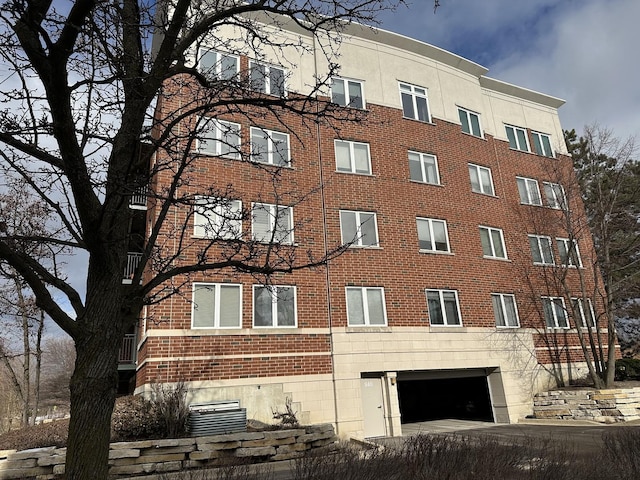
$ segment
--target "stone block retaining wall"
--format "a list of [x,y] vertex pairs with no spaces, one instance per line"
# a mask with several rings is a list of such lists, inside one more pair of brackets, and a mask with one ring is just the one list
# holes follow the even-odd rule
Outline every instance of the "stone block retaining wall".
[[537,394],[534,399],[534,417],[544,419],[561,419],[590,420],[605,423],[611,423],[622,422],[640,419],[640,387],[626,389],[548,391]]
[[[278,430],[259,432],[246,432],[203,437],[111,443],[109,455],[110,476],[117,478],[124,476],[177,471],[186,469],[220,465],[231,458],[249,458],[262,461],[275,461],[292,459],[303,455],[309,450],[330,445],[337,441],[332,424],[322,424],[287,430]],[[58,479],[64,472],[66,448],[47,447],[22,451],[0,451],[0,480],[35,478],[39,480]]]

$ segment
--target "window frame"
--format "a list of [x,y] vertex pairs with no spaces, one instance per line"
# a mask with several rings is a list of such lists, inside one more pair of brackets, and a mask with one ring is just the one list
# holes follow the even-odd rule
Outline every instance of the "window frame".
[[[362,110],[366,110],[366,104],[364,90],[364,81],[344,77],[334,76],[331,79],[330,89],[331,103],[333,103],[346,108],[352,108]],[[336,101],[334,91],[334,83],[341,82],[345,98],[344,103]],[[360,92],[360,96],[352,97],[349,93],[349,87],[351,84],[359,86]],[[361,106],[353,105],[354,101],[351,98],[360,99]]]
[[[423,217],[416,217],[416,223],[418,235],[419,250],[420,252],[437,253],[451,253],[450,244],[448,234],[447,222],[445,220]],[[433,224],[435,223],[439,223],[443,224],[446,246],[446,250],[442,250],[437,248],[437,243],[435,239]],[[424,222],[428,223],[429,234],[430,236],[430,241],[432,248],[422,248],[421,243],[428,240],[422,240],[420,237],[420,233],[419,222]]]
[[[211,49],[203,47],[198,48],[198,61],[197,70],[201,73],[211,82],[218,80],[228,81],[237,76],[240,71],[240,57],[237,55],[223,52],[215,49]],[[210,75],[202,69],[202,60],[208,53],[212,53],[222,58],[217,58],[215,63],[212,66],[214,70],[213,75]],[[223,72],[222,66],[224,62],[222,60],[226,57],[235,60],[235,68],[232,75],[221,75]]]
[[[348,173],[362,175],[372,175],[371,157],[370,150],[370,144],[366,142],[360,142],[338,139],[334,139],[334,155],[336,163],[336,171],[342,173]],[[357,171],[357,168],[355,158],[355,151],[356,145],[362,146],[362,145],[366,147],[367,161],[368,172],[363,172]],[[346,144],[349,148],[349,169],[341,169],[338,164],[338,144]]]
[[[292,206],[281,205],[258,202],[252,202],[251,218],[252,228],[251,236],[252,240],[258,243],[288,245],[294,245],[294,231],[293,208]],[[256,208],[262,208],[263,210],[267,210],[269,221],[269,233],[270,239],[267,240],[256,238],[255,221],[255,214]],[[288,230],[287,237],[289,237],[287,241],[278,240],[278,233],[273,231],[278,227],[277,223],[279,219],[277,209],[288,209]],[[264,208],[269,206],[268,210]]]
[[[498,293],[491,293],[492,303],[494,311],[494,317],[496,325],[496,328],[503,329],[507,329],[520,328],[519,314],[516,299],[514,294]],[[512,298],[513,304],[513,312],[516,318],[511,320],[515,320],[515,324],[509,319],[509,315],[507,315],[507,310],[505,300],[506,297]],[[504,325],[500,325],[498,313],[504,321]],[[496,305],[499,305],[500,311],[496,311]],[[497,304],[495,300],[500,301]]]
[[[281,328],[294,329],[298,327],[297,304],[297,287],[294,285],[270,285],[254,284],[252,287],[252,328],[257,329],[266,329]],[[282,325],[278,324],[278,294],[277,290],[282,288],[292,289],[293,295],[293,325]],[[256,308],[257,304],[256,299],[256,289],[268,289],[271,297],[271,325],[256,325]],[[276,290],[275,296],[273,290]]]
[[[460,304],[457,290],[443,289],[431,289],[427,288],[425,291],[427,302],[427,307],[430,325],[436,327],[462,327],[463,325],[460,309]],[[449,323],[449,320],[446,311],[444,296],[445,292],[449,294],[453,293],[456,306],[457,323]],[[443,323],[434,323],[432,313],[429,302],[429,293],[438,293],[438,297],[440,312],[442,316]]]
[[[432,123],[432,119],[428,96],[428,88],[404,82],[398,82],[400,98],[400,103],[403,114],[403,118],[409,119],[425,123]],[[411,99],[411,104],[413,111],[413,116],[406,116],[405,105],[403,99],[403,95],[408,95]],[[420,109],[418,105],[418,99],[425,99],[426,119],[420,119]],[[423,91],[424,93],[417,92],[416,89]]]
[[[215,118],[207,118],[204,125],[205,129],[202,136],[206,143],[212,143],[215,147],[209,151],[202,148],[203,141],[199,136],[196,140],[196,150],[198,154],[202,155],[226,158],[237,160],[241,159],[241,125],[237,123]],[[233,145],[234,150],[232,150],[232,144],[229,140],[229,132],[237,137],[237,145]],[[205,136],[205,132],[209,133],[213,132],[213,136]],[[224,152],[223,147],[227,147],[230,151]]]
[[596,321],[595,312],[591,298],[587,298],[587,303],[589,308],[590,316],[589,320],[585,318],[585,313],[584,306],[582,298],[573,297],[571,298],[572,306],[576,306],[580,314],[580,318],[578,319],[574,318],[577,327],[584,329],[592,329],[597,327]]
[[[347,318],[347,327],[387,327],[388,325],[384,287],[368,287],[346,286],[345,289],[345,302]],[[361,304],[363,308],[363,323],[352,323],[350,318],[349,297],[349,291],[361,291]],[[371,323],[371,316],[368,299],[368,292],[371,290],[375,290],[380,292],[380,296],[382,307],[382,315],[384,323],[380,324],[375,323]]]
[[[582,268],[583,266],[579,249],[578,242],[576,239],[573,239],[561,237],[556,237],[556,245],[558,250],[560,265],[564,267],[573,268]],[[570,254],[570,250],[569,243],[572,242],[574,247],[573,252],[575,256],[575,259]],[[565,263],[566,260],[569,260],[569,263]],[[577,264],[576,265],[575,260],[577,260]]]
[[[288,133],[257,127],[250,127],[250,135],[251,161],[257,163],[265,165],[271,165],[276,167],[291,168],[291,155],[290,136]],[[277,142],[273,138],[280,135],[286,138],[286,164],[280,164],[275,162],[275,156],[279,153],[275,146]],[[267,144],[267,152],[254,152],[255,145],[254,136],[255,132],[261,132],[265,135],[261,138],[266,138]],[[255,158],[259,155],[267,158],[267,161],[260,161]]]
[[[437,156],[432,154],[419,152],[411,150],[408,150],[409,172],[409,179],[414,182],[432,185],[441,185],[439,171]],[[435,172],[436,181],[434,182],[428,181],[428,169],[427,160],[432,159]],[[419,162],[421,177],[419,180],[412,177],[411,162]],[[416,160],[411,160],[411,155],[416,155],[420,158]]]
[[[243,321],[242,309],[243,305],[242,296],[243,284],[223,283],[193,282],[192,287],[191,323],[189,328],[198,330],[203,329],[238,329],[242,328],[242,319]],[[197,308],[196,295],[196,286],[214,287],[214,304],[213,321],[211,326],[195,326],[195,312]],[[222,298],[220,294],[222,287],[238,287],[238,326],[220,326],[221,314],[221,300]]]
[[[564,297],[542,296],[543,312],[546,328],[551,329],[561,329],[565,330],[570,329],[570,324],[568,316]],[[560,301],[564,321],[567,325],[560,325],[558,321],[558,317],[556,308],[558,307],[557,301]],[[551,311],[552,315],[552,318],[548,317],[549,310],[545,306],[550,305],[553,307]],[[552,321],[553,325],[550,325],[550,320]]]
[[[194,224],[193,237],[205,239],[214,239],[229,240],[240,239],[243,233],[242,228],[243,213],[242,208],[242,201],[238,199],[232,199],[201,196],[195,199],[193,219]],[[216,236],[208,234],[206,225],[199,225],[198,219],[202,217],[202,222],[214,226],[215,231],[220,231],[226,225],[228,232],[225,234]],[[208,205],[212,205],[215,207],[208,210],[210,216],[200,210]],[[239,219],[232,218],[233,212],[239,212]],[[236,231],[235,235],[231,232]]]
[[[505,124],[505,129],[507,138],[511,149],[514,150],[529,153],[531,153],[531,150],[528,136],[526,128],[520,127],[513,125]],[[522,138],[519,137],[518,132],[522,133],[525,144],[523,149],[523,145],[520,145]],[[509,135],[509,128],[512,132],[512,136]]]
[[[461,127],[463,133],[473,136],[477,138],[484,138],[482,127],[480,121],[480,114],[474,111],[458,106],[458,110]],[[477,135],[474,131],[472,119],[472,116],[476,118],[476,121],[478,130]],[[463,114],[466,119],[467,120],[463,121]],[[465,124],[468,130],[469,131],[465,130]]]
[[566,210],[568,205],[567,200],[566,193],[564,188],[562,184],[547,181],[543,181],[543,188],[545,195],[546,206],[553,209],[562,210]]
[[[493,259],[508,260],[508,257],[505,243],[503,230],[499,228],[483,225],[479,225],[481,243],[483,250],[483,258]],[[497,232],[500,238],[500,246],[505,256],[496,255],[496,247],[494,244],[494,232]],[[491,250],[491,254],[487,254],[485,251],[484,245],[482,241],[482,233],[484,229],[488,234],[489,246]]]
[[[533,261],[534,266],[535,265],[551,266],[555,265],[555,258],[554,258],[552,238],[546,235],[528,234],[528,238]],[[546,262],[543,254],[543,250],[540,242],[544,239],[548,242],[548,250],[550,254],[551,258],[551,262]],[[532,249],[531,242],[532,239],[536,239],[538,250],[539,255],[542,260],[541,262],[536,261],[534,253]]]
[[[249,79],[251,90],[268,95],[278,97],[285,98],[287,95],[287,84],[286,80],[287,72],[284,67],[254,60],[249,60]],[[273,70],[277,70],[281,72],[282,78],[282,92],[277,91],[273,92],[271,83],[272,79],[271,72]],[[261,77],[262,81],[260,88],[256,88],[255,85],[256,80],[254,77],[254,72],[258,66],[264,68],[264,73]]]
[[[538,180],[526,177],[516,176],[517,185],[520,198],[520,202],[522,205],[541,206],[543,205],[542,198],[539,186]],[[527,199],[523,199],[523,191],[520,187],[521,183],[527,196]],[[535,185],[535,192],[532,192],[530,187],[533,182]],[[537,198],[538,202],[534,202],[535,198],[533,198],[535,193],[537,193]]]
[[[345,241],[345,230],[343,222],[343,213],[355,213],[355,221],[356,241],[350,244],[349,248],[379,248],[379,241],[380,243],[377,221],[377,212],[339,209],[339,216],[342,244],[344,245],[353,241],[353,238]],[[362,240],[364,237],[361,232],[361,228],[364,222],[359,221],[362,214],[372,215],[375,234],[375,244],[362,244]]]
[[[531,134],[533,142],[533,153],[550,158],[555,158],[555,153],[551,145],[551,135],[535,131],[531,131]],[[546,139],[546,142],[542,141]]]
[[[468,168],[471,187],[472,192],[484,195],[491,196],[495,197],[495,189],[492,177],[491,168],[468,162]],[[491,189],[490,193],[484,191],[484,187],[480,173],[480,172],[485,170],[488,172]],[[471,172],[472,168],[476,170],[476,174],[478,179],[479,190],[475,189],[473,183],[473,178]]]

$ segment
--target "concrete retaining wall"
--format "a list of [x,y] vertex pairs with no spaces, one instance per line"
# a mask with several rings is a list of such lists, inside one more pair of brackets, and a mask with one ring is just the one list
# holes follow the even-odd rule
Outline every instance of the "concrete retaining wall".
[[640,387],[628,389],[586,390],[550,391],[537,394],[534,398],[534,417],[546,419],[554,418],[563,419],[590,420],[605,423],[611,423],[622,422],[640,419]]
[[[335,443],[337,439],[332,424],[322,424],[287,430],[279,430],[259,432],[248,432],[202,437],[111,443],[109,455],[110,475],[115,478],[133,475],[178,471],[186,469],[220,465],[231,458],[251,458],[262,461],[275,461],[291,459],[302,456],[306,451]],[[67,448],[46,447],[17,452],[13,451],[0,451],[0,480],[37,478],[39,480],[62,478]]]

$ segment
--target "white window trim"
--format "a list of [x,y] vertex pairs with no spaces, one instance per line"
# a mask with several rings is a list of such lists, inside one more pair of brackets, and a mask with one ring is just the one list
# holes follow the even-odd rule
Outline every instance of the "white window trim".
[[[360,175],[372,175],[371,157],[370,150],[370,144],[365,142],[358,142],[338,139],[334,139],[334,155],[336,162],[336,172],[343,173],[348,173]],[[368,169],[368,173],[358,172],[356,171],[355,152],[355,145],[362,145],[366,146],[367,153]],[[338,143],[348,144],[349,148],[349,156],[350,170],[340,170],[338,167],[337,151],[337,147]]]
[[[342,220],[342,213],[356,213],[356,233],[357,237],[355,241],[351,244],[349,248],[379,248],[379,243],[380,241],[377,223],[377,215],[375,212],[350,210],[339,210],[339,217],[340,223],[342,244],[346,244],[353,241],[353,239],[345,239],[344,230]],[[361,231],[362,222],[360,220],[360,214],[368,214],[373,215],[373,219],[376,238],[376,241],[374,245],[362,245],[362,239],[363,237]]]
[[[196,204],[194,211],[194,227],[193,236],[197,238],[214,239],[221,239],[225,240],[242,238],[242,204],[241,200],[233,199],[224,199],[202,196],[195,199]],[[237,230],[237,235],[228,234],[216,236],[206,234],[206,227],[199,226],[199,218],[204,223],[209,223],[215,226],[218,231],[226,224],[229,230]],[[214,205],[209,211],[210,217],[201,210],[208,205]],[[234,211],[238,211],[239,219],[224,218],[233,216]],[[202,233],[198,230],[203,229]],[[237,208],[234,209],[234,203]]]
[[[431,243],[434,248],[430,249],[426,249],[422,248],[419,249],[420,252],[437,253],[443,254],[446,253],[451,253],[449,240],[447,223],[445,220],[437,219],[422,217],[416,217],[416,223],[421,221],[428,222],[429,231],[431,239],[432,239]],[[442,223],[444,226],[444,230],[446,242],[446,250],[438,250],[435,248],[435,244],[433,226],[434,222]],[[418,239],[420,243],[419,234]]]
[[[202,147],[202,142],[200,138],[196,138],[196,151],[202,155],[224,157],[222,158],[240,159],[241,137],[241,125],[237,123],[218,119],[209,118],[204,120],[207,124],[205,125],[207,133],[212,133],[212,135],[207,137],[206,138],[207,143],[212,143],[216,147],[211,150],[204,150]],[[228,153],[222,153],[222,146],[225,141],[226,133],[233,128],[237,128],[238,140],[237,151],[232,151]]]
[[[282,167],[291,168],[291,157],[290,136],[288,133],[256,127],[251,127],[250,131],[251,141],[251,158],[253,162],[265,165],[272,165],[278,167]],[[286,136],[286,147],[288,162],[284,165],[278,165],[274,162],[275,144],[273,138],[274,134]],[[266,162],[254,160],[254,141],[253,143],[254,132],[262,132],[266,135],[268,144],[267,152],[260,152],[268,158]]]
[[575,322],[578,327],[582,329],[596,328],[596,319],[592,301],[591,298],[587,298],[587,304],[589,308],[591,315],[591,325],[587,325],[584,308],[583,299],[573,297],[571,300],[573,304],[577,305],[580,316],[580,322],[577,321]]
[[[240,58],[236,55],[224,52],[211,48],[206,48],[202,47],[198,49],[198,63],[197,70],[207,77],[209,76],[202,70],[201,61],[205,54],[212,52],[219,56],[222,56],[234,59],[235,61],[235,67],[234,76],[238,75],[240,67]],[[218,79],[224,81],[228,79],[222,76],[221,77],[222,69],[222,60],[219,58],[214,66],[214,71],[212,72],[216,78],[210,80],[216,80]]]
[[[520,179],[524,182],[525,188],[527,195],[526,201],[523,201],[519,188],[518,190],[520,198],[520,203],[523,205],[542,206],[542,198],[540,190],[538,180],[526,177],[516,176],[517,184]],[[537,204],[534,200],[530,186],[531,183],[534,183],[537,194],[537,198],[539,202]]]
[[[490,246],[492,251],[492,255],[487,255],[483,253],[484,258],[494,259],[507,260],[508,256],[504,239],[503,229],[481,225],[479,227],[480,230],[488,230],[489,235]],[[500,237],[501,245],[502,249],[504,253],[504,257],[498,256],[496,254],[496,248],[493,237],[492,232],[498,232]]]
[[[476,112],[463,107],[458,106],[458,111],[464,113],[467,118],[467,122],[469,126],[469,132],[461,131],[464,133],[472,136],[478,138],[484,138],[484,134],[480,118],[480,114]],[[479,131],[479,135],[475,135],[472,128],[471,115],[473,115],[477,117]],[[462,123],[461,126],[462,128]]]
[[[436,155],[425,153],[410,150],[409,149],[407,159],[410,154],[414,154],[419,156],[420,160],[420,164],[421,170],[422,180],[418,180],[411,178],[411,172],[409,177],[411,181],[424,184],[433,185],[441,185],[440,181],[438,161]],[[433,159],[435,167],[436,183],[427,181],[425,159],[427,156]]]
[[[293,211],[293,207],[289,206],[254,202],[252,205],[252,240],[261,243],[271,243],[271,241],[257,239],[255,230],[254,221],[255,217],[253,213],[257,207],[263,210],[268,210],[269,216],[269,226],[270,238],[273,238],[273,244],[290,245],[294,245],[294,230]],[[287,208],[289,212],[289,217],[288,236],[290,237],[289,241],[284,242],[282,241],[278,242],[274,233],[274,230],[276,226],[277,217],[277,208]]]
[[[535,146],[535,140],[534,143],[534,151],[537,155],[544,156],[550,158],[555,158],[555,153],[552,146],[551,141],[551,135],[535,131],[531,131],[531,135],[538,138],[538,142],[543,150],[542,152],[536,151]],[[549,147],[551,151],[549,152],[544,151],[545,149],[545,145],[541,138],[545,137],[548,141]]]
[[[226,330],[242,328],[242,284],[220,283],[194,282],[192,285],[192,295],[191,318],[191,329],[198,330],[224,329]],[[214,320],[212,326],[194,326],[196,304],[195,297],[196,287],[199,285],[203,285],[214,288],[215,292]],[[227,287],[231,286],[239,288],[239,316],[239,320],[240,324],[236,326],[220,326],[220,301],[221,297],[220,292],[222,286]]]
[[[560,265],[564,267],[575,268],[582,268],[583,266],[577,240],[572,240],[568,238],[556,237],[556,245],[558,249]],[[573,258],[569,254],[569,245],[572,241],[575,249],[575,255],[578,263],[576,266],[573,262]],[[560,247],[560,243],[562,243],[567,254],[568,263],[563,263],[562,258]]]
[[[366,109],[366,104],[364,88],[364,81],[351,78],[334,76],[335,77],[331,77],[330,93],[331,97],[331,102],[346,108],[352,108],[360,110]],[[362,107],[357,107],[350,104],[351,97],[349,95],[349,83],[359,84],[360,88]],[[340,81],[343,83],[343,87],[345,94],[345,104],[343,105],[334,101],[333,94],[332,83],[335,81]]]
[[[347,323],[348,327],[360,328],[365,327],[384,327],[388,326],[388,322],[386,308],[386,303],[384,289],[383,287],[361,287],[347,286],[345,289],[345,301],[347,316]],[[349,308],[348,291],[351,290],[359,290],[362,295],[363,314],[364,320],[364,324],[354,324],[350,323],[349,314]],[[375,290],[380,291],[382,302],[382,313],[384,320],[384,324],[370,324],[370,315],[367,298],[369,290]]]
[[[275,285],[271,286],[259,285],[253,285],[252,292],[252,328],[257,329],[272,329],[276,328],[289,329],[294,329],[298,327],[297,304],[297,288],[293,285]],[[277,290],[279,288],[293,288],[294,316],[294,325],[263,325],[258,326],[255,322],[256,318],[255,314],[256,310],[256,288],[268,288],[270,291],[272,302],[272,308],[271,315],[272,321],[277,322],[277,306],[278,300],[277,295],[274,295],[273,290]]]
[[[545,194],[545,198],[546,204],[549,208],[560,210],[567,209],[567,202],[566,193],[562,184],[551,182],[543,181],[543,189]],[[558,198],[558,190],[559,188],[560,192],[561,198]],[[548,194],[549,190],[552,193],[552,199]],[[546,187],[550,187],[548,191]]]
[[[253,60],[250,60],[249,65],[249,75],[251,76],[254,66],[260,66],[265,68],[265,74],[264,78],[265,88],[265,92],[259,92],[268,95],[279,97],[287,97],[287,70],[283,67],[278,65],[274,65],[266,63]],[[283,82],[283,91],[281,96],[279,92],[271,92],[271,85],[270,70],[273,69],[282,70]]]
[[[424,123],[432,123],[432,119],[428,96],[428,88],[404,82],[398,82],[400,99],[400,105],[403,112],[403,118],[418,121]],[[405,93],[411,96],[414,112],[414,117],[407,117],[404,113],[404,106],[402,101],[403,87],[408,87],[410,91],[408,92],[404,90]],[[427,112],[427,120],[421,120],[418,118],[418,108],[416,98],[424,98],[426,102]],[[424,94],[415,91],[418,89],[425,90]]]
[[[514,137],[517,147],[515,148],[510,146],[511,149],[517,151],[531,153],[531,150],[528,137],[526,128],[519,127],[513,125],[505,124],[505,135],[508,128],[512,128],[514,133]],[[523,149],[518,138],[517,131],[520,131],[524,133],[525,144]],[[507,140],[510,144],[508,137],[507,133]]]
[[537,242],[538,251],[541,255],[540,255],[544,260],[544,255],[542,255],[543,251],[540,242],[542,238],[548,241],[549,248],[551,253],[551,262],[548,263],[544,262],[536,262],[534,259],[533,264],[536,265],[555,265],[555,261],[553,251],[553,244],[552,240],[550,236],[542,235],[529,234],[527,239],[535,238]]
[[[566,330],[570,328],[569,316],[568,316],[564,297],[542,296],[543,306],[543,320],[545,321],[545,325],[547,329],[559,329]],[[561,326],[559,325],[557,312],[555,307],[556,303],[556,300],[560,300],[561,305],[564,312],[565,320],[567,324],[566,326]],[[552,307],[553,321],[553,326],[547,325],[547,319],[545,314],[544,303],[545,300],[547,300],[551,303]]]
[[[479,165],[472,163],[468,163],[468,167],[472,167],[476,169],[479,181],[480,191],[474,190],[473,185],[470,178],[471,187],[473,193],[476,193],[484,195],[493,196],[495,197],[495,188],[492,176],[491,168]],[[483,191],[484,189],[483,184],[481,180],[480,171],[485,170],[488,172],[491,186],[491,192],[487,192]]]
[[[500,301],[500,307],[502,311],[502,315],[505,320],[506,325],[498,325],[496,321],[496,328],[503,329],[509,329],[520,328],[519,314],[516,300],[515,295],[511,294],[499,293],[491,293],[492,298],[494,297],[498,297]],[[505,297],[512,297],[514,307],[516,324],[512,325],[508,323],[508,318],[506,314],[507,311],[505,303]],[[495,310],[494,312],[494,318],[495,316]],[[493,300],[492,305],[493,307]]]
[[[427,302],[427,310],[429,314],[429,318],[430,326],[435,327],[463,327],[463,322],[460,310],[460,306],[458,294],[457,290],[439,289],[425,289],[425,295]],[[437,292],[439,297],[440,307],[443,316],[444,324],[434,324],[432,321],[428,303],[429,302],[428,297],[428,292]],[[447,318],[446,311],[444,307],[444,301],[443,294],[445,293],[454,293],[458,318],[460,323],[457,324],[453,323],[449,323]]]

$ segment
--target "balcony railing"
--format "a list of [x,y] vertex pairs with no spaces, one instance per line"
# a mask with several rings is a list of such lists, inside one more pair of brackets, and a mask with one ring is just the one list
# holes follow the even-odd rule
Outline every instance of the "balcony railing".
[[135,364],[136,360],[136,334],[125,334],[121,346],[119,353],[119,364]]
[[127,257],[127,263],[124,270],[123,279],[122,283],[127,284],[131,283],[134,275],[139,264],[142,258],[143,254],[138,252],[128,252]]
[[136,189],[130,198],[129,205],[130,209],[143,210],[147,210],[147,202],[148,188],[147,184],[137,188]]

